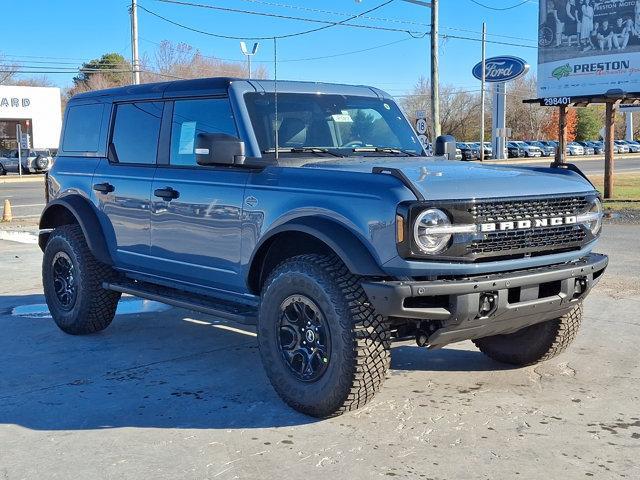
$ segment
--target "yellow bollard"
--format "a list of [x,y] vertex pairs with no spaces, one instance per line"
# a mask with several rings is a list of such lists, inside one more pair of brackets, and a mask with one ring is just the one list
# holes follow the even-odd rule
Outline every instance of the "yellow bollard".
[[5,199],[2,220],[4,222],[11,222],[13,217],[12,218],[12,214],[11,205],[9,199]]

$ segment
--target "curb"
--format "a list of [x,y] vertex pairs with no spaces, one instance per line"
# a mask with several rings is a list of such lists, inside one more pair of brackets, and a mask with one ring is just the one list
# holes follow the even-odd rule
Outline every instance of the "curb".
[[23,176],[21,179],[19,176],[15,177],[0,177],[0,184],[11,183],[31,183],[40,182],[44,183],[44,176],[37,175],[30,175],[28,176]]

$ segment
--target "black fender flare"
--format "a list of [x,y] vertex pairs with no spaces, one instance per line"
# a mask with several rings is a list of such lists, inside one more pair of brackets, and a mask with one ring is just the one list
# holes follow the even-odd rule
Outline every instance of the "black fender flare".
[[264,253],[264,247],[269,244],[269,240],[279,234],[290,232],[302,232],[314,237],[329,247],[343,262],[354,275],[384,277],[388,276],[382,269],[365,243],[346,227],[335,221],[319,217],[302,217],[282,224],[269,230],[260,240],[254,249],[249,262],[249,267],[247,271],[247,280],[249,285],[249,277],[254,269],[256,259]]
[[42,213],[39,226],[41,230],[38,243],[43,252],[52,229],[64,224],[77,223],[81,228],[90,251],[97,260],[108,265],[113,265],[113,261],[109,252],[102,227],[98,219],[97,213],[88,200],[78,194],[70,194],[49,202]]

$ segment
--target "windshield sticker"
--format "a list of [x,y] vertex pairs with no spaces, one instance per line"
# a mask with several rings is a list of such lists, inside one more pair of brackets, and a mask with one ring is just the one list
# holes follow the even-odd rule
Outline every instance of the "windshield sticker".
[[347,113],[342,113],[340,114],[335,114],[331,115],[332,120],[337,123],[353,123],[353,120],[351,116]]
[[194,143],[196,126],[196,122],[183,122],[181,126],[179,144],[179,149],[178,153],[181,155],[189,154],[193,154],[194,150]]
[[391,108],[389,104],[388,103],[384,103],[383,105],[386,110],[390,110]]

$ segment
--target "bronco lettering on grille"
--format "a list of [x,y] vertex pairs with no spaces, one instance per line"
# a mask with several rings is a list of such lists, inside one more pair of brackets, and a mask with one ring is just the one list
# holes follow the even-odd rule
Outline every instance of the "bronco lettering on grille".
[[568,225],[577,223],[577,216],[573,215],[569,216],[544,218],[526,219],[514,221],[510,221],[491,223],[482,223],[480,226],[480,232],[489,232],[515,230],[519,230],[545,227],[550,226]]

